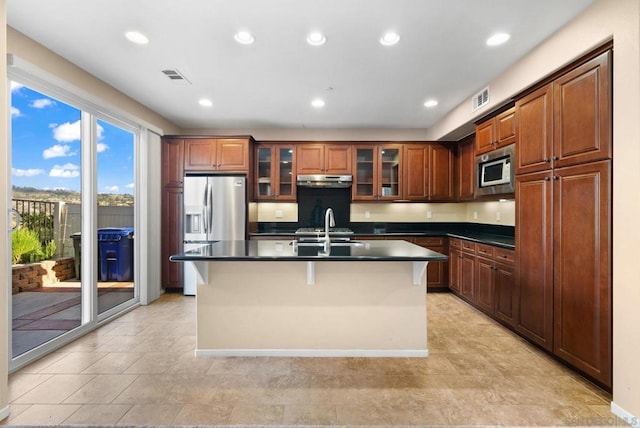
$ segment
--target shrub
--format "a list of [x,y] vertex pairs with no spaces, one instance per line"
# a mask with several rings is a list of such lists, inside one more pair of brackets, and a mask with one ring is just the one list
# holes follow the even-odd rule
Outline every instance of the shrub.
[[[23,263],[27,263],[41,260],[45,254],[42,247],[37,232],[25,228],[21,228],[12,232],[12,258],[13,264]],[[55,242],[53,245],[55,253]]]
[[43,248],[44,258],[45,260],[51,259],[55,256],[56,252],[56,245],[55,240],[51,240],[45,244]]

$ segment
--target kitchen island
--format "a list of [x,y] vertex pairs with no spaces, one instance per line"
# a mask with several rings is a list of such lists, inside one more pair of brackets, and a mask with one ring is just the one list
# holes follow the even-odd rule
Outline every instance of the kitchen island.
[[194,263],[199,274],[196,293],[197,331],[196,355],[201,356],[427,356],[426,289],[425,269],[429,261],[447,261],[446,256],[404,241],[364,241],[333,243],[326,250],[322,244],[282,241],[218,241],[172,257],[171,261]]

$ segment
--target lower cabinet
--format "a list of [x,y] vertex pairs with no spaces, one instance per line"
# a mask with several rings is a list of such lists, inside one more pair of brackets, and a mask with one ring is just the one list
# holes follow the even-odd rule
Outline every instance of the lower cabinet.
[[449,287],[455,294],[484,312],[510,326],[514,325],[518,302],[515,287],[515,256],[513,250],[468,241],[454,238],[449,238],[449,244],[450,250],[449,254],[450,258],[449,266],[450,280]]
[[[449,268],[447,262],[429,262],[427,269],[427,291],[442,291],[448,289],[448,280]],[[442,237],[418,237],[413,239],[409,239],[410,242],[420,246],[442,254],[446,254],[446,238]]]

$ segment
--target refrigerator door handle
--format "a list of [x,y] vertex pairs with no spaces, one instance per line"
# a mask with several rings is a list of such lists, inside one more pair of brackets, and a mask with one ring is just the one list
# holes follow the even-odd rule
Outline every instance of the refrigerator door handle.
[[209,188],[208,192],[209,200],[208,206],[209,210],[209,221],[210,229],[209,233],[213,233],[213,205],[212,207],[213,201],[213,186],[212,184]]
[[202,214],[202,222],[205,234],[206,233],[208,233],[208,209],[208,184],[205,185],[204,196]]

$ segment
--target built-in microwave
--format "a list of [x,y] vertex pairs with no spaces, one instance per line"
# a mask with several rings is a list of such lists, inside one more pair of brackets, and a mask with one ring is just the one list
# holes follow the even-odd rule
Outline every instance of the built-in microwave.
[[486,154],[477,157],[477,166],[476,195],[493,195],[514,193],[514,171],[513,164],[515,149],[515,144],[513,144],[502,148],[494,150]]

